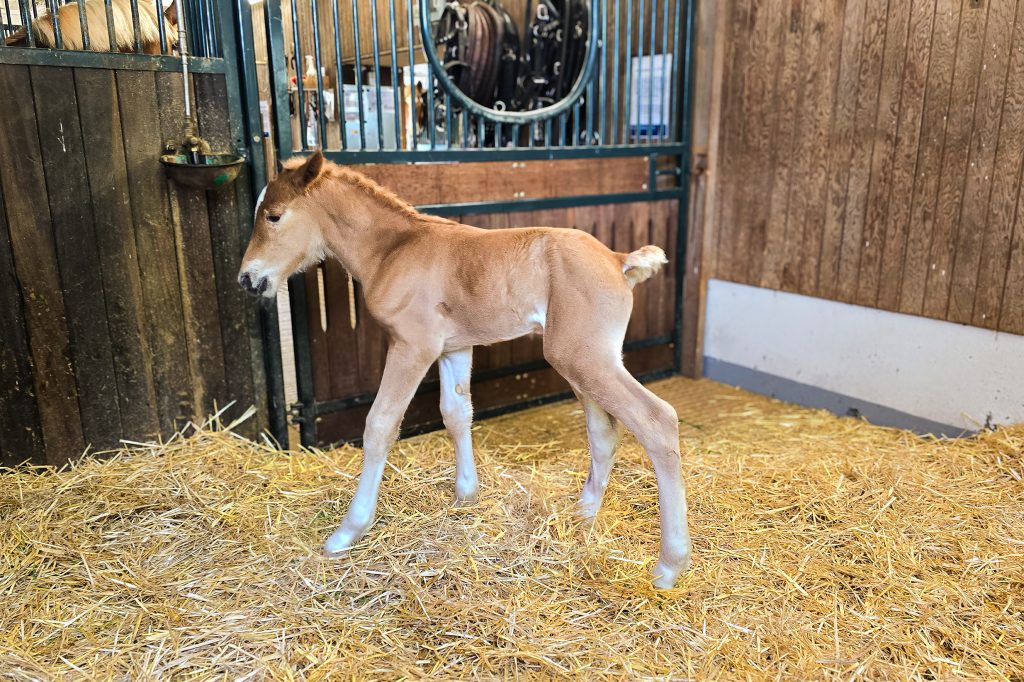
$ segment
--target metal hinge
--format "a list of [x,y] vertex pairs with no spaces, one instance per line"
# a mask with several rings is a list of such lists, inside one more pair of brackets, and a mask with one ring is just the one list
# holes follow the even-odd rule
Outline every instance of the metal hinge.
[[298,425],[305,423],[307,417],[303,414],[305,411],[305,406],[300,402],[290,403],[288,410],[288,418],[291,423]]

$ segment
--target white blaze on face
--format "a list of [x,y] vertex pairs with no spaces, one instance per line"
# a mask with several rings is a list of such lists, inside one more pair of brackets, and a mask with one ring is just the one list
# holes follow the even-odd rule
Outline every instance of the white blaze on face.
[[265,186],[262,190],[257,200],[255,209],[254,214],[254,223],[260,207],[264,199],[266,193],[267,187]]

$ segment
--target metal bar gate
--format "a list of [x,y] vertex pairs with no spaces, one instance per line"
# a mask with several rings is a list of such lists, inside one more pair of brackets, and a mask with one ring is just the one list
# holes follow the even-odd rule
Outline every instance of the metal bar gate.
[[[466,199],[443,192],[413,203],[422,211],[446,216],[487,218],[493,223],[508,223],[508,216],[543,211],[614,211],[638,203],[669,207],[675,233],[664,237],[674,250],[670,319],[661,334],[628,336],[624,352],[637,355],[656,348],[669,349],[666,362],[640,377],[650,380],[679,370],[681,362],[682,294],[686,242],[695,0],[584,1],[515,0],[522,21],[519,60],[550,11],[561,11],[561,29],[585,35],[585,53],[571,87],[564,85],[557,101],[539,99],[518,112],[504,102],[479,103],[461,91],[437,50],[439,15],[457,3],[431,4],[430,0],[285,0],[266,2],[262,12],[274,146],[279,159],[321,148],[329,160],[373,170],[378,181],[404,169],[435,178],[462,163],[462,168],[516,168],[546,163],[602,163],[601,169],[636,162],[644,165],[642,186],[576,193],[557,187],[543,195],[483,196]],[[329,320],[336,324],[336,305],[324,299],[325,282],[336,286],[338,271],[332,265],[292,278],[289,289],[297,389],[290,413],[305,446],[359,438],[350,431],[321,429],[321,421],[367,407],[374,397],[376,384],[338,384],[340,357],[354,365],[379,361],[344,349],[323,350]],[[474,383],[498,382],[549,369],[536,354],[521,362],[512,357],[473,372]],[[537,395],[524,392],[476,412],[482,417],[566,397],[562,389]],[[256,98],[256,56],[243,48],[241,66],[251,113]],[[252,36],[251,16],[239,6],[242,37]],[[336,359],[331,377],[315,360],[325,352]],[[429,374],[417,395],[425,397],[439,388]],[[437,421],[422,417],[407,432],[436,427]],[[567,48],[563,38],[560,67],[565,70]],[[510,16],[496,0],[485,1]],[[281,371],[274,361],[267,369]]]

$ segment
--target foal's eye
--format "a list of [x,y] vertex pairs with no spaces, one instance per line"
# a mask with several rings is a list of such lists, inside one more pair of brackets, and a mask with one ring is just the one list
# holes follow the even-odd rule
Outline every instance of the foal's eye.
[[268,214],[266,217],[267,220],[272,223],[277,223],[281,219],[281,215],[276,215]]

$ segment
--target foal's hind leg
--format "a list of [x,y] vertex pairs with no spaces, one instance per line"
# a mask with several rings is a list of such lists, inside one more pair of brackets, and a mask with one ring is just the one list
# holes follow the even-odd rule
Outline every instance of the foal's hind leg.
[[472,357],[472,348],[442,354],[438,362],[441,387],[440,407],[444,423],[454,444],[456,462],[455,505],[475,502],[478,495],[478,481],[473,456],[471,430],[472,420],[472,407],[470,391],[470,381]]
[[617,421],[595,401],[584,393],[578,393],[586,418],[588,439],[591,459],[589,474],[582,491],[578,506],[578,514],[585,519],[594,519],[600,508],[608,482],[615,454],[621,435]]
[[672,406],[652,393],[627,372],[616,353],[609,357],[581,359],[568,363],[553,360],[551,364],[571,382],[595,397],[599,404],[634,434],[652,462],[658,483],[661,530],[661,545],[659,561],[654,570],[654,585],[660,588],[671,588],[680,574],[689,568],[691,553],[691,543],[687,526],[685,486],[682,478],[677,414]]
[[545,336],[545,359],[581,393],[588,395],[634,434],[652,461],[658,483],[661,530],[661,547],[659,561],[654,571],[654,585],[661,588],[672,588],[679,574],[688,569],[691,555],[691,544],[687,526],[685,489],[681,469],[678,423],[675,409],[639,383],[623,366],[619,349],[629,310],[625,307],[619,310],[607,310],[604,317],[575,315],[574,326],[549,325],[551,332]]

